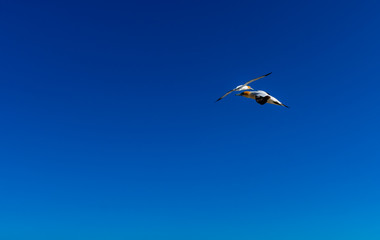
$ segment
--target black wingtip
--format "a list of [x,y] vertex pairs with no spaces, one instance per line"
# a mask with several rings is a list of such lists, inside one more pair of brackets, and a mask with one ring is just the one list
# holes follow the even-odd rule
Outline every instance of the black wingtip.
[[264,76],[267,76],[271,74],[272,72],[269,73]]
[[282,104],[284,107],[289,108],[290,108],[290,107],[284,104]]

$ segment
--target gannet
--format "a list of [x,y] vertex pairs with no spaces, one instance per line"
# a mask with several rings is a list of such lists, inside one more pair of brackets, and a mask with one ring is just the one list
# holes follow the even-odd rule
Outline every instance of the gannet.
[[247,85],[254,81],[258,80],[271,74],[271,72],[262,76],[251,80],[242,85],[240,85],[229,91],[217,100],[216,101],[216,102],[222,99],[228,95],[229,94],[235,91],[239,91],[250,90],[248,89],[254,90],[249,86]]
[[283,106],[289,108],[289,107],[283,104],[277,99],[272,96],[268,93],[264,91],[260,90],[256,90],[258,91],[245,91],[235,95],[240,96],[242,96],[248,98],[255,99],[258,104],[263,105],[266,103]]

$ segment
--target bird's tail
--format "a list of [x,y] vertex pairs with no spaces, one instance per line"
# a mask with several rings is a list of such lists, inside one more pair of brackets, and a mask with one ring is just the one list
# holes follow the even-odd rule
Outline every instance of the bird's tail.
[[284,104],[281,104],[281,106],[283,106],[287,108],[288,108],[290,107]]

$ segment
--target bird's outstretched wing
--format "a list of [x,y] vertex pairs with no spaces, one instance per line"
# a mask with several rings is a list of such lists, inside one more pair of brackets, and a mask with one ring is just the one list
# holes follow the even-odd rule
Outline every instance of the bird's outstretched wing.
[[271,74],[272,72],[269,73],[264,75],[263,75],[257,78],[251,80],[245,83],[243,86],[246,86],[252,82],[258,80],[267,76]]
[[231,90],[229,91],[221,97],[220,98],[216,100],[216,102],[222,99],[235,90]]
[[[242,85],[241,86],[241,87],[246,86],[252,82],[258,80],[271,74],[272,72],[269,73],[264,75],[262,75],[262,76],[251,80]],[[232,92],[236,90],[235,89],[228,91],[228,92],[217,100],[216,101],[216,102],[222,99]]]

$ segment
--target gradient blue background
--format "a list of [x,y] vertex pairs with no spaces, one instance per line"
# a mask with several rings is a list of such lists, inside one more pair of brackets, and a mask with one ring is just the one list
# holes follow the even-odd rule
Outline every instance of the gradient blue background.
[[[316,239],[380,240],[380,175],[379,102],[378,91],[380,87],[380,3],[376,1],[32,1],[2,1],[0,12],[0,130],[0,239],[8,240],[31,239],[45,240],[78,239],[153,239],[178,240],[228,239],[293,240]],[[251,85],[255,88],[268,91],[291,108],[268,105],[261,106],[252,100],[231,95],[219,102],[213,102],[232,87],[270,71],[274,74]]]

